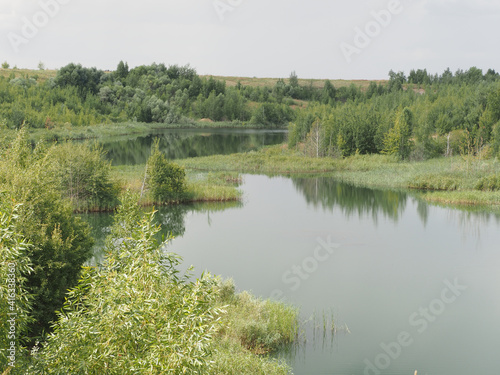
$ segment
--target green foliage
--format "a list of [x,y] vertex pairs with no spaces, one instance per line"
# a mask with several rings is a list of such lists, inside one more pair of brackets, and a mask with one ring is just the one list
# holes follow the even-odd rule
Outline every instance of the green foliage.
[[383,153],[390,155],[396,154],[402,159],[407,159],[410,154],[412,142],[411,142],[410,138],[412,134],[413,122],[413,115],[410,109],[406,108],[400,110],[396,113],[396,117],[394,125],[385,136]]
[[[22,345],[26,339],[28,324],[32,322],[31,309],[32,296],[27,288],[27,276],[33,271],[28,252],[31,246],[18,231],[15,224],[19,218],[18,214],[20,206],[13,201],[6,193],[0,193],[0,274],[3,280],[0,284],[0,318],[2,322],[0,326],[0,372],[5,371],[9,365],[19,360],[22,352]],[[8,357],[13,355],[14,359]]]
[[217,281],[207,273],[195,281],[190,281],[188,275],[180,276],[178,270],[179,256],[161,251],[162,245],[154,240],[159,228],[153,224],[154,212],[141,217],[135,204],[137,197],[127,196],[114,222],[113,237],[108,240],[108,254],[102,268],[85,268],[77,286],[69,292],[67,300],[47,344],[33,359],[32,373],[47,374],[208,374],[210,368],[214,337],[220,325],[218,319],[224,310],[214,307],[217,296]]
[[185,198],[186,190],[185,169],[172,162],[168,161],[164,154],[159,150],[159,140],[157,139],[154,143],[151,155],[147,163],[147,184],[154,200],[158,202],[181,201]]
[[261,352],[275,351],[286,344],[292,343],[296,338],[298,334],[298,312],[295,308],[273,301],[263,301],[258,299],[245,292],[235,295],[235,300],[233,301],[235,312],[229,315],[230,320],[230,325],[233,327],[232,334],[237,335],[243,346],[253,351]]
[[61,197],[59,181],[52,172],[52,160],[46,156],[46,150],[41,144],[33,149],[27,138],[27,133],[23,128],[10,148],[1,151],[0,176],[0,190],[9,191],[13,199],[21,204],[18,209],[18,218],[15,223],[17,232],[24,236],[33,246],[29,248],[27,253],[33,266],[33,272],[28,276],[26,285],[34,295],[32,316],[34,321],[29,327],[30,337],[34,338],[49,330],[51,321],[55,319],[55,312],[62,306],[67,289],[76,284],[81,266],[89,257],[93,242],[87,225],[73,215],[73,207]]
[[115,74],[117,79],[120,80],[126,80],[127,77],[129,72],[129,68],[128,63],[124,63],[123,61],[120,61],[117,67]]
[[435,174],[427,174],[418,176],[408,183],[408,187],[413,189],[428,190],[443,190],[450,191],[457,190],[459,186],[459,179],[455,176],[451,175]]
[[258,299],[246,292],[235,293],[235,286],[232,280],[219,281],[219,303],[225,305],[226,314],[221,318],[221,328],[216,353],[214,353],[214,365],[213,374],[260,374],[264,375],[273,374],[289,374],[290,370],[285,364],[269,360],[265,357],[252,355],[251,353],[263,354],[276,351],[295,341],[298,335],[298,310],[291,306],[274,301]]
[[5,60],[2,64],[2,68],[4,69],[8,69],[10,68],[10,64],[6,61]]
[[492,132],[493,136],[492,134],[493,141],[492,142],[493,152],[496,156],[500,157],[500,122],[497,122],[493,128]]
[[477,183],[475,188],[478,190],[485,191],[499,191],[500,189],[500,175],[493,175],[485,177],[484,177],[480,179]]
[[55,84],[61,87],[73,86],[77,88],[80,95],[84,100],[88,94],[96,94],[102,77],[105,73],[95,68],[85,68],[80,64],[75,64],[71,63],[59,70],[55,79]]
[[405,75],[404,72],[400,72],[396,73],[395,72],[391,70],[389,73],[389,78],[390,78],[388,86],[388,91],[391,92],[400,91],[403,89],[403,85],[407,80]]
[[284,104],[270,103],[264,103],[258,106],[254,111],[251,120],[251,124],[260,124],[264,125],[268,127],[275,127],[279,126],[286,125],[292,120],[294,116],[293,112],[290,107]]
[[46,158],[51,161],[49,168],[50,168],[53,176],[59,180],[58,183],[60,187],[62,196],[68,198],[77,210],[94,209],[108,209],[116,206],[119,192],[119,188],[117,184],[110,179],[111,166],[111,162],[104,160],[104,151],[97,145],[91,147],[87,144],[64,143],[60,145],[54,145],[46,152]]

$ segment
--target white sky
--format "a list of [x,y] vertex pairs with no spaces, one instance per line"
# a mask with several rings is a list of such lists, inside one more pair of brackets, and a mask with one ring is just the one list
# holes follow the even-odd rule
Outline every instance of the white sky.
[[[0,0],[0,61],[27,68],[36,68],[40,60],[49,68],[58,68],[72,62],[102,69],[115,69],[120,60],[127,61],[131,67],[144,64],[156,63],[191,65],[201,74],[271,77],[287,77],[294,69],[300,78],[359,79],[386,79],[390,69],[408,72],[412,69],[425,68],[432,73],[442,73],[448,66],[453,71],[477,66],[485,71],[490,68],[500,71],[500,0],[216,0]],[[355,45],[356,30],[367,30],[372,34],[367,46]],[[382,12],[387,16],[389,7],[395,11],[386,25],[378,26],[372,12]],[[341,49],[342,43],[357,48],[349,63]],[[215,11],[216,4],[226,6],[226,11]]]

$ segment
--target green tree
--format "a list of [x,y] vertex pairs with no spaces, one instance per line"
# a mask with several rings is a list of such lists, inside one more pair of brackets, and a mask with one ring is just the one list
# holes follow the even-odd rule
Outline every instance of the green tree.
[[492,133],[492,146],[494,155],[499,156],[500,156],[500,122],[498,122],[494,125]]
[[298,77],[295,71],[293,71],[290,73],[289,80],[289,86],[293,88],[295,88],[299,87],[299,84]]
[[147,179],[146,181],[153,199],[158,202],[181,201],[185,198],[186,190],[185,172],[184,168],[167,160],[164,154],[159,150],[159,141],[157,138],[153,145],[151,155],[147,162]]
[[111,237],[107,241],[107,256],[102,268],[84,268],[78,285],[70,291],[66,302],[47,344],[36,356],[30,373],[39,374],[145,374],[207,374],[212,366],[211,359],[215,335],[219,327],[218,319],[223,313],[222,309],[214,308],[218,293],[216,280],[207,274],[193,282],[189,275],[181,276],[178,270],[180,258],[175,254],[162,251],[163,245],[154,239],[160,228],[153,224],[154,212],[143,216],[139,212],[136,197],[128,196],[116,215]]
[[2,68],[4,69],[8,69],[10,68],[10,64],[6,61],[2,63]]
[[128,63],[121,61],[120,61],[117,67],[116,72],[116,77],[117,79],[123,81],[121,82],[125,82],[129,72],[129,68]]
[[336,90],[334,86],[331,82],[330,80],[325,80],[323,89],[322,93],[322,97],[321,101],[325,104],[329,104],[330,102],[331,101],[335,99],[336,95]]
[[81,98],[86,99],[88,94],[97,94],[99,91],[101,78],[104,74],[104,72],[95,68],[85,68],[80,64],[70,63],[58,71],[54,81],[57,86],[64,87],[72,86],[76,87]]
[[389,73],[389,78],[388,91],[390,92],[397,91],[401,91],[403,88],[403,84],[406,83],[406,77],[404,73],[405,72],[401,72],[395,73],[392,69]]
[[391,155],[397,154],[402,160],[408,158],[410,153],[412,144],[411,140],[412,130],[413,114],[409,108],[397,110],[394,125],[385,136],[384,141],[384,150],[381,152]]

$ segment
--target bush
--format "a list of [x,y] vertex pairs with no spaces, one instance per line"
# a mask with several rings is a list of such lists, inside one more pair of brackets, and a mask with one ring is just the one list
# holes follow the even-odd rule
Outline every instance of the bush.
[[177,270],[180,258],[174,254],[165,254],[161,249],[163,245],[155,241],[155,235],[160,229],[153,224],[154,212],[140,217],[135,197],[127,196],[116,217],[112,235],[107,244],[108,255],[102,268],[85,268],[77,287],[70,291],[63,311],[45,347],[34,357],[30,374],[41,374],[208,374],[212,364],[210,360],[214,343],[214,336],[220,324],[218,317],[224,310],[214,307],[217,296],[217,281],[208,274],[193,282],[188,274],[181,278]]
[[33,266],[33,272],[27,276],[26,285],[34,295],[32,316],[34,321],[29,327],[30,338],[34,338],[50,330],[50,322],[56,318],[55,311],[60,309],[64,303],[66,291],[77,283],[81,266],[90,256],[93,243],[88,226],[75,216],[71,205],[62,199],[58,182],[52,172],[52,163],[42,147],[38,146],[33,150],[27,139],[26,130],[21,130],[11,147],[2,153],[0,167],[0,190],[9,191],[12,198],[19,203],[18,218],[15,222],[15,230],[33,245],[27,252]]
[[[0,275],[5,278],[0,284],[0,318],[2,322],[0,327],[0,370],[2,374],[13,360],[8,358],[11,354],[9,350],[14,349],[14,356],[19,358],[22,344],[27,333],[27,327],[30,320],[31,296],[26,287],[27,281],[26,277],[33,271],[27,252],[31,246],[16,229],[16,222],[18,218],[19,205],[14,204],[12,200],[6,194],[0,193]],[[13,319],[14,325],[8,321]],[[15,343],[12,347],[11,342]],[[17,314],[8,316],[13,313]]]
[[185,199],[187,190],[186,185],[186,174],[184,168],[174,163],[168,161],[164,154],[159,150],[159,140],[157,139],[154,143],[151,155],[147,162],[147,182],[152,198],[158,202],[181,201]]
[[111,162],[104,160],[104,153],[102,149],[96,146],[90,147],[86,144],[65,143],[51,147],[47,153],[47,158],[51,163],[52,173],[60,180],[58,181],[63,196],[70,199],[77,210],[93,208],[107,209],[116,206],[119,192],[119,186],[110,179],[111,167]]

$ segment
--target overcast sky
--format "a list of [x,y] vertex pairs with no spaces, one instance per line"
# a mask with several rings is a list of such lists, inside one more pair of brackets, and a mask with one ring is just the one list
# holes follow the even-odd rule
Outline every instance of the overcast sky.
[[474,66],[486,70],[490,67],[500,72],[500,0],[242,0],[0,0],[0,59],[18,67],[35,68],[41,60],[47,68],[58,68],[74,61],[88,67],[114,70],[121,59],[131,66],[156,63],[191,65],[201,74],[260,77],[288,77],[293,69],[300,78],[358,79],[386,79],[390,69],[407,73],[412,69],[424,68],[433,73],[440,73],[448,67],[453,71]]

